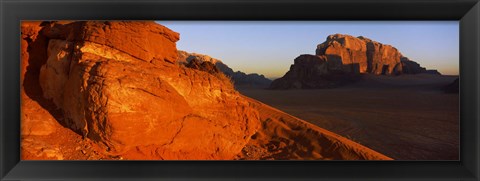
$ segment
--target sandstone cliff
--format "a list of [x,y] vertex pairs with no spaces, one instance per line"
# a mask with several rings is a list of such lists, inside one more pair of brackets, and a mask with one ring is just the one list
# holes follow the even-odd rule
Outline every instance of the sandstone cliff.
[[[249,106],[248,102],[237,93],[228,79],[216,76],[198,67],[176,66],[177,54],[175,42],[179,40],[179,34],[154,22],[88,21],[86,22],[46,22],[34,26],[35,28],[22,27],[22,36],[25,41],[22,46],[28,46],[28,51],[22,51],[22,71],[27,75],[32,75],[29,85],[38,85],[41,98],[51,102],[54,110],[59,110],[64,118],[61,123],[105,148],[107,154],[116,155],[133,151],[151,159],[230,159],[237,155],[259,127],[258,112]],[[35,52],[35,59],[27,58]]]
[[437,70],[427,70],[415,62],[405,57],[393,46],[380,43],[364,37],[354,37],[349,35],[335,34],[327,37],[326,41],[318,45],[316,51],[316,55],[301,55],[295,59],[289,70],[283,77],[272,82],[270,88],[277,89],[300,88],[325,88],[334,87],[358,80],[361,74],[387,75],[414,74],[422,73],[439,74]]
[[269,79],[267,79],[264,75],[260,75],[255,73],[249,74],[239,71],[235,71],[219,60],[211,57],[207,55],[204,55],[196,53],[189,53],[184,51],[178,50],[178,57],[177,62],[180,64],[188,64],[191,60],[196,59],[202,62],[209,62],[213,64],[222,72],[233,81],[236,87],[243,86],[248,86],[265,88],[269,86],[273,82]]

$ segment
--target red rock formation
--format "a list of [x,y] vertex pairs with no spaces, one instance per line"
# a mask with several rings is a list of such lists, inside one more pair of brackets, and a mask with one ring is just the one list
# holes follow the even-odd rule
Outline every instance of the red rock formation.
[[[261,148],[270,148],[272,144],[262,144],[267,141],[278,142],[284,152],[289,154],[282,156],[275,150],[276,159],[391,159],[339,136],[316,127],[242,96],[234,90],[231,82],[209,61],[193,59],[187,65],[175,63],[177,52],[174,44],[180,36],[166,27],[150,22],[109,22],[91,21],[89,22],[66,22],[22,23],[22,159],[138,159],[232,159],[240,154],[242,149],[251,139],[255,132],[270,139],[258,142]],[[295,62],[310,70],[298,69],[298,76],[323,75],[332,71],[325,63],[326,56],[304,55]],[[261,116],[274,118],[273,122],[266,118],[261,127],[260,119],[258,111],[263,111]],[[287,121],[283,121],[283,116],[287,116]]]
[[325,42],[317,46],[316,55],[302,55],[296,58],[294,63],[283,77],[272,82],[269,88],[277,89],[300,88],[324,88],[333,87],[357,80],[360,74],[368,73],[378,75],[398,75],[403,73],[410,74],[424,73],[439,74],[436,70],[427,70],[405,57],[393,46],[380,43],[364,37],[354,37],[349,35],[335,34],[327,37]]
[[402,71],[394,68],[400,65],[400,59],[402,56],[400,52],[394,47],[376,42],[364,37],[355,37],[348,35],[336,34],[328,36],[325,42],[317,46],[316,55],[325,55],[329,61],[332,60],[340,59],[343,67],[337,66],[338,69],[342,69],[344,72],[363,73],[370,73],[378,75],[383,74],[390,75],[398,73]]
[[111,22],[90,21],[86,22],[59,22],[45,23],[41,33],[47,39],[44,49],[46,56],[39,74],[39,83],[45,98],[52,101],[63,113],[68,127],[105,146],[109,154],[115,155],[148,148],[148,153],[143,151],[144,157],[163,159],[230,159],[239,152],[259,127],[258,112],[249,106],[248,101],[244,100],[229,81],[221,79],[207,72],[173,64],[177,58],[176,42],[179,38],[179,34],[153,22]]

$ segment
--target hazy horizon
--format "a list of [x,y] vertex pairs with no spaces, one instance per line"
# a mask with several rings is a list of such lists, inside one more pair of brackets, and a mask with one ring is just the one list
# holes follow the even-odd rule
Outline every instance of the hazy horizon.
[[373,40],[396,47],[403,55],[429,69],[435,69],[444,75],[458,75],[459,69],[459,26],[458,21],[156,21],[180,34],[180,39],[177,43],[177,49],[207,55],[220,60],[230,67],[235,71],[241,71],[247,73],[255,73],[262,74],[271,79],[281,77],[286,73],[296,57],[302,54],[315,54],[316,45],[324,42],[328,35],[339,33],[355,36],[364,36]]

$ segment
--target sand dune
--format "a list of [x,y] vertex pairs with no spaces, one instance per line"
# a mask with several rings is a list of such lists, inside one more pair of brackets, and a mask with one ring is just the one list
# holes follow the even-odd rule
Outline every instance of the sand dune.
[[315,160],[391,160],[391,158],[377,152],[343,137],[297,118],[251,98],[247,98],[259,112],[262,123],[262,127],[252,138],[237,159],[258,160]]

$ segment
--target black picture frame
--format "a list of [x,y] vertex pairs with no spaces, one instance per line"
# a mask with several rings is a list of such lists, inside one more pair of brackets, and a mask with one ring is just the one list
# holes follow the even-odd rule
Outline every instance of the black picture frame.
[[[392,0],[388,1],[376,0],[252,0],[156,0],[118,0],[114,1],[100,0],[14,0],[0,0],[0,38],[1,42],[0,81],[1,88],[0,101],[0,180],[52,180],[57,179],[90,180],[148,180],[152,179],[197,180],[479,180],[479,129],[479,114],[480,26],[480,4],[478,0]],[[62,20],[60,19],[78,20],[203,20],[379,20],[460,20],[460,94],[461,136],[460,161],[20,161],[20,154],[20,24],[20,20]]]

